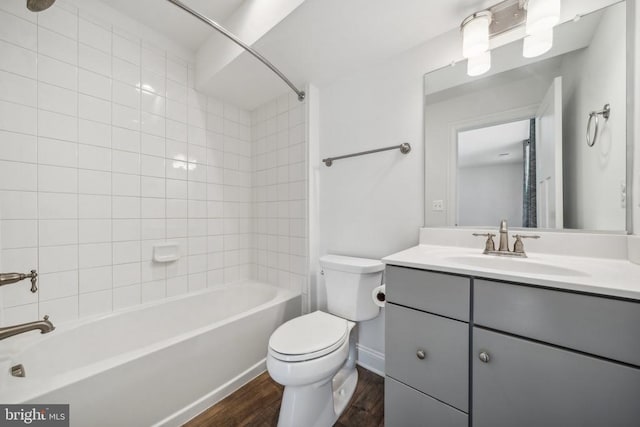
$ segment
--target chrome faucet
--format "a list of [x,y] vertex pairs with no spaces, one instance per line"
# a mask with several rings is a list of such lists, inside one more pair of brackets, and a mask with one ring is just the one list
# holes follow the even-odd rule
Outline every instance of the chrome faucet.
[[55,329],[54,325],[49,321],[49,316],[45,315],[43,320],[35,321],[2,328],[0,328],[0,340],[16,335],[30,331],[38,329],[40,330],[42,334],[49,333]]
[[493,233],[473,233],[474,236],[478,236],[487,237],[483,254],[506,256],[527,257],[522,240],[525,238],[530,238],[537,239],[541,237],[538,235],[528,235],[518,234],[514,235],[515,240],[514,244],[513,251],[509,251],[508,230],[507,221],[503,219],[500,223],[499,232],[499,246],[497,251],[495,248],[495,244],[492,238],[497,235]]
[[31,282],[31,292],[34,293],[37,291],[37,279],[38,275],[35,269],[26,274],[22,273],[0,273],[0,286],[11,284],[21,281],[28,278]]
[[503,252],[509,252],[508,243],[508,232],[507,221],[503,219],[500,223],[499,232],[500,238],[499,243],[499,247],[498,251]]

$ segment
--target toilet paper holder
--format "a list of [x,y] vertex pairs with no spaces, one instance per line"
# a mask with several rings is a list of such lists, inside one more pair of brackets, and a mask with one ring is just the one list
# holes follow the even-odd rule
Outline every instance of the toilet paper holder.
[[385,306],[386,300],[386,284],[383,284],[373,289],[372,293],[372,297],[374,304],[381,308]]

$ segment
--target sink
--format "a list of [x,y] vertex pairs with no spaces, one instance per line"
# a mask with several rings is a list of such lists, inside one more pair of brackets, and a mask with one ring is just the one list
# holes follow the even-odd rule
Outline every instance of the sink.
[[576,270],[559,266],[538,262],[525,258],[500,258],[499,256],[483,255],[461,255],[456,256],[444,256],[443,260],[461,265],[512,272],[536,274],[562,276],[589,276],[586,273]]

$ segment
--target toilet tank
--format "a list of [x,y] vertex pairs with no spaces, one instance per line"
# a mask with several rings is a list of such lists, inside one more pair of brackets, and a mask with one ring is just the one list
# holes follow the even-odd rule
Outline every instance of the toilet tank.
[[335,255],[325,255],[320,258],[320,265],[324,274],[327,297],[327,308],[329,313],[353,321],[362,321],[375,318],[379,313],[379,307],[374,304],[372,296],[373,289],[382,284],[382,279],[384,268],[384,264],[378,260]]

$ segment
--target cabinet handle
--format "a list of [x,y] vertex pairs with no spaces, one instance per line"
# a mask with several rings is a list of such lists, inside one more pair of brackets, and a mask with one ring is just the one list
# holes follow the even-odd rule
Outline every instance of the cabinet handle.
[[426,357],[426,351],[421,349],[419,349],[416,353],[417,358],[421,360],[424,360]]
[[490,359],[490,355],[486,352],[481,352],[479,355],[479,359],[484,363],[489,363]]

